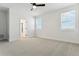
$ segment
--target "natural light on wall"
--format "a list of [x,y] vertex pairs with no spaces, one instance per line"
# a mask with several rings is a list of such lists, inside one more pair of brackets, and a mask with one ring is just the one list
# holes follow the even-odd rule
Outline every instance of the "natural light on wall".
[[65,29],[70,30],[74,30],[75,28],[75,10],[73,9],[74,10],[70,10],[62,13],[61,16],[61,30],[67,30]]

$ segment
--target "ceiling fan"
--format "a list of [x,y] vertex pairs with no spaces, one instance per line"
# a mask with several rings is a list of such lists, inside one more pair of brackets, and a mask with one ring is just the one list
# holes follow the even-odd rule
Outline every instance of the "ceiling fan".
[[31,12],[34,8],[35,9],[38,7],[42,7],[46,5],[44,4],[43,4],[31,3],[33,7],[32,6]]

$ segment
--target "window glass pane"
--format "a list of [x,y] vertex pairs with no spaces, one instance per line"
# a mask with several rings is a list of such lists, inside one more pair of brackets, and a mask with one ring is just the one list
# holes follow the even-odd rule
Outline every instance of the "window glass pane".
[[42,28],[42,18],[40,17],[36,17],[36,29],[41,30]]
[[65,12],[61,14],[61,29],[74,29],[75,25],[75,10],[71,10],[66,12]]

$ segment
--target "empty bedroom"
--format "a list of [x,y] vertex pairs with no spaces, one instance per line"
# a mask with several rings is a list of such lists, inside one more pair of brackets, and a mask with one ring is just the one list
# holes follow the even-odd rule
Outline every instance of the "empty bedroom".
[[0,56],[79,56],[79,3],[0,3]]

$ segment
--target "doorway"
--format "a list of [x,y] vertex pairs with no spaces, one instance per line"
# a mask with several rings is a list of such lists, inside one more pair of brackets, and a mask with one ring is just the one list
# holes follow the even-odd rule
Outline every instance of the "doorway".
[[20,22],[20,36],[22,37],[26,37],[27,36],[26,33],[26,20],[25,19],[21,19]]

